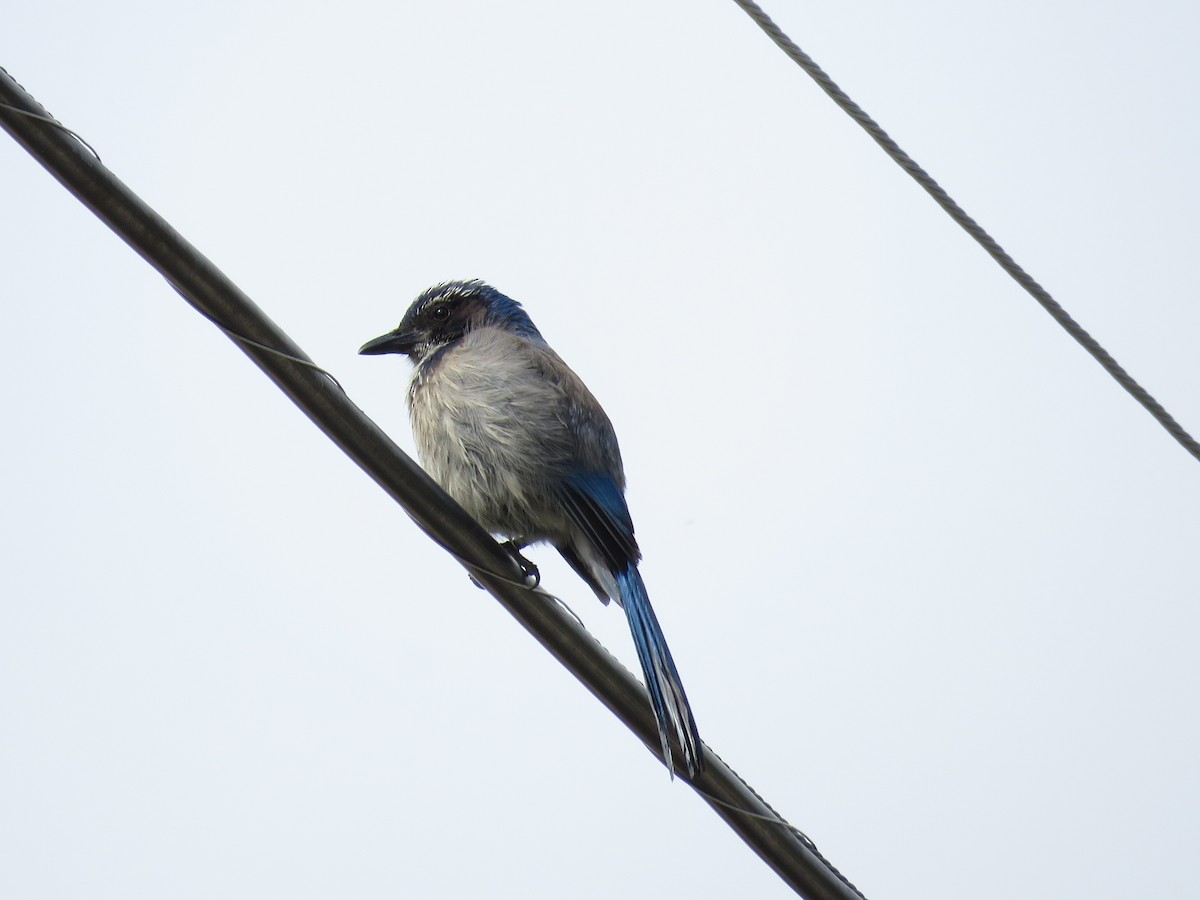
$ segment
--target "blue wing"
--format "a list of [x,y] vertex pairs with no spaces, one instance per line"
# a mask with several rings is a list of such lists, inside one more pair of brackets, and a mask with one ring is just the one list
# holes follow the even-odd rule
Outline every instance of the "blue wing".
[[[688,773],[693,777],[703,766],[701,743],[686,694],[637,567],[640,554],[634,535],[632,521],[620,487],[610,475],[588,474],[568,479],[561,492],[563,506],[569,518],[589,543],[592,554],[582,553],[574,547],[558,547],[564,557],[599,594],[604,594],[604,580],[615,580],[618,593],[616,598],[625,610],[657,723],[665,761],[673,775],[674,765],[669,736],[672,732],[678,741]],[[609,579],[604,579],[591,572],[585,560],[589,555],[602,561]]]

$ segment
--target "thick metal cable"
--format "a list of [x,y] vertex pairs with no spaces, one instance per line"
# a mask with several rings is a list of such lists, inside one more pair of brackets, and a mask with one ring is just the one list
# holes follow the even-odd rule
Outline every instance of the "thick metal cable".
[[817,63],[795,44],[753,0],[734,0],[789,57],[816,81],[818,85],[880,145],[888,155],[925,189],[942,208],[989,253],[1008,274],[1042,305],[1053,318],[1102,365],[1104,369],[1154,417],[1187,451],[1200,461],[1200,444],[1167,411],[1157,400],[1135,381],[1121,365],[1034,279],[972,218],[957,204],[935,180],[919,165],[854,101],[834,82]]
[[[657,728],[646,689],[567,612],[543,592],[528,589],[513,558],[347,397],[344,391],[221,271],[138,197],[0,68],[0,126],[102,221],[169,281],[185,300],[226,334],[324,433],[404,508],[423,530],[454,555],[498,602],[641,740],[649,752],[662,761]],[[707,748],[705,770],[692,779],[681,778],[796,892],[809,900],[861,900],[862,895],[820,855],[810,841],[774,812],[715,752]],[[583,772],[595,761],[580,760]]]

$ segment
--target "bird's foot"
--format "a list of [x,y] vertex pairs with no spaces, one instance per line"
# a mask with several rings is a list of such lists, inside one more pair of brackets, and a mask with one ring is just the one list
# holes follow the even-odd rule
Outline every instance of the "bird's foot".
[[540,572],[537,566],[522,555],[520,551],[525,544],[518,539],[513,539],[502,544],[508,551],[521,570],[525,586],[531,589],[536,589],[540,584]]

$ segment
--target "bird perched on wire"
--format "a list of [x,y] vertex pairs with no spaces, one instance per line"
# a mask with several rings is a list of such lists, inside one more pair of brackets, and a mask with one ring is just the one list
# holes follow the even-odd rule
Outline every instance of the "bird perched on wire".
[[405,353],[415,365],[406,399],[420,458],[428,473],[487,530],[508,538],[519,561],[531,569],[518,552],[525,544],[550,542],[604,603],[614,599],[625,611],[651,699],[667,767],[675,773],[669,735],[676,737],[690,776],[703,768],[701,743],[684,689],[637,568],[641,556],[624,496],[625,477],[615,432],[605,412],[578,376],[551,349],[520,304],[479,280],[446,282],[424,291],[412,304],[396,329],[363,345],[360,354]]

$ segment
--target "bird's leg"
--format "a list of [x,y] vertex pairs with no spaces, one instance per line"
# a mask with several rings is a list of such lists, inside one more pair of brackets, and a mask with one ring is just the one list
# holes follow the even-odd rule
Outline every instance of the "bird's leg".
[[500,545],[506,548],[522,571],[526,586],[532,589],[537,588],[540,584],[540,572],[537,566],[522,555],[520,551],[529,542],[523,538],[514,538]]
[[[514,538],[500,544],[510,555],[522,571],[525,586],[535,590],[540,584],[540,572],[537,566],[522,555],[519,551],[529,542],[521,538]],[[484,589],[483,585],[477,580],[473,574],[469,574],[470,581],[478,588]]]

